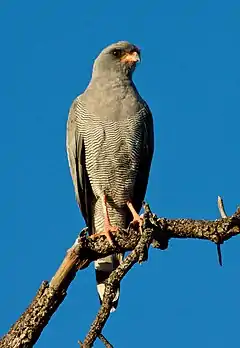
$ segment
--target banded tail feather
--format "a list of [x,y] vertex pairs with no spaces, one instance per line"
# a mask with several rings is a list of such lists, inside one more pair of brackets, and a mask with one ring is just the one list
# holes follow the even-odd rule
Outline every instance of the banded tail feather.
[[[97,289],[99,297],[100,303],[101,305],[102,303],[105,290],[105,283],[107,280],[112,271],[118,267],[122,260],[122,255],[118,254],[114,254],[98,260],[94,262],[95,271],[96,275]],[[113,300],[111,312],[114,312],[116,309],[118,304],[120,293],[120,287],[117,288],[115,296]]]

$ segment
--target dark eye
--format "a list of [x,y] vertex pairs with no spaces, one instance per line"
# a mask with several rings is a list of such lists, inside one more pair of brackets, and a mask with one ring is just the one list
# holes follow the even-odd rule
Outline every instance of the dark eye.
[[112,54],[116,57],[120,57],[122,53],[123,52],[119,49],[114,49],[112,52]]

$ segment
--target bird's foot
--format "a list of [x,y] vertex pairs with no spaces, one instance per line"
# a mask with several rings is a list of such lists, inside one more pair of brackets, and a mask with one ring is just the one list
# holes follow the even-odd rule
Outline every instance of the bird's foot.
[[105,226],[105,230],[99,234],[101,235],[105,235],[111,246],[112,245],[113,245],[112,237],[111,234],[116,232],[118,231],[118,227],[117,226],[113,226],[110,224],[106,225]]
[[128,200],[127,205],[132,214],[133,218],[133,219],[130,223],[131,226],[138,227],[140,232],[142,232],[142,228],[143,220],[142,216],[139,215],[134,208],[131,202],[129,202]]
[[111,234],[118,231],[118,227],[117,226],[113,226],[109,224],[105,223],[105,228],[103,232],[96,233],[90,236],[91,238],[95,239],[97,237],[101,236],[105,236],[108,241],[111,244],[109,245],[113,245],[113,243]]

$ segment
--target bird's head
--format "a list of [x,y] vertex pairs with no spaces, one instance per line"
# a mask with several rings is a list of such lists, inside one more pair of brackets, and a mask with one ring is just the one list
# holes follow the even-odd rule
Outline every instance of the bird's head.
[[140,49],[134,45],[126,41],[120,41],[109,46],[104,49],[103,50],[96,59],[94,63],[93,72],[97,74],[103,74],[116,75],[116,74],[120,75],[122,74],[126,76],[130,77],[135,69],[136,65],[140,60]]

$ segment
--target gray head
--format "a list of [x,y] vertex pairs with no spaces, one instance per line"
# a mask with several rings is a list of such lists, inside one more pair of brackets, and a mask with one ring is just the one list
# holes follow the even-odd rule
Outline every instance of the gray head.
[[101,76],[104,75],[114,76],[118,75],[120,77],[121,75],[126,77],[131,77],[134,70],[136,66],[136,63],[140,61],[140,49],[134,45],[126,41],[119,41],[119,42],[112,44],[104,49],[95,60],[93,68],[93,75]]

